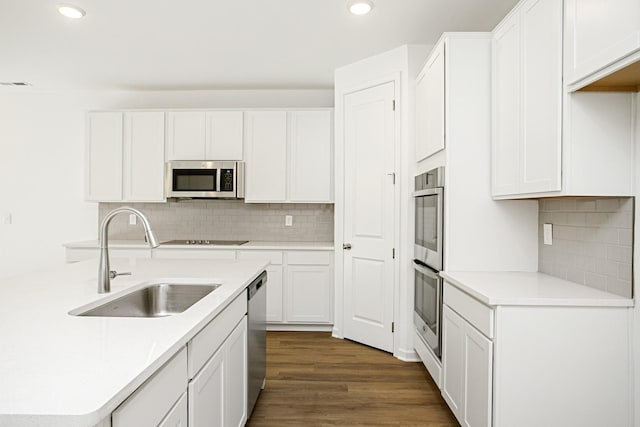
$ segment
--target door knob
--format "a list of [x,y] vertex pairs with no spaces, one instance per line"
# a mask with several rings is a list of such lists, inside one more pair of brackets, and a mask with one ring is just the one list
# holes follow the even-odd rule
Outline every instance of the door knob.
[[343,244],[343,250],[351,250],[352,246],[350,243],[347,243]]

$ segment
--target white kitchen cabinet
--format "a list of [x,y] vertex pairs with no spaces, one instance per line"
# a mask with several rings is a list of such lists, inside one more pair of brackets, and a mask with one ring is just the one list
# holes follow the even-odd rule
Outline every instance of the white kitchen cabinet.
[[305,252],[291,252],[287,253],[286,282],[286,293],[287,299],[285,321],[295,323],[331,323],[333,319],[333,298],[332,261],[330,252],[309,251]]
[[289,131],[290,139],[289,152],[288,201],[301,203],[308,202],[326,202],[332,200],[333,182],[333,159],[332,116],[331,111],[294,111],[289,113]]
[[185,347],[161,368],[132,395],[119,406],[112,414],[112,427],[149,426],[157,426],[172,410],[187,388],[187,351]]
[[189,427],[216,427],[243,426],[246,421],[247,389],[247,321],[245,316],[215,353],[189,384],[188,388]]
[[436,46],[430,55],[423,69],[417,77],[416,96],[416,161],[420,161],[445,148],[445,48],[446,42],[443,41]]
[[287,152],[287,111],[252,111],[247,113],[246,136],[246,177],[245,202],[284,202],[286,198]]
[[[617,69],[616,62],[640,50],[640,3],[636,0],[609,0],[603,1],[565,0],[565,71],[566,83],[570,85],[585,86],[579,82],[585,79],[585,84],[591,83],[595,79],[602,77]],[[605,70],[612,65],[612,71]]]
[[442,395],[462,425],[473,427],[477,426],[490,427],[492,411],[492,387],[493,345],[491,341],[480,333],[468,322],[445,305],[443,311],[443,357],[446,361],[443,367],[443,382]]
[[332,110],[316,110],[312,111],[251,111],[246,113],[246,183],[245,202],[285,202],[298,203],[331,202],[333,198],[333,155]]
[[88,114],[87,125],[88,133],[86,147],[86,200],[102,202],[124,201],[139,202],[160,202],[165,200],[164,191],[164,112],[93,112]]
[[[443,316],[442,395],[459,422],[465,426],[521,427],[564,426],[598,427],[604,425],[630,425],[630,392],[631,346],[629,309],[624,306],[600,306],[595,298],[590,305],[584,292],[564,283],[557,284],[572,290],[544,291],[544,286],[530,293],[528,284],[516,282],[533,273],[510,273],[506,278],[498,275],[478,279],[461,288],[445,279]],[[474,297],[502,300],[506,304],[486,305]],[[575,305],[570,292],[576,292],[586,298]],[[463,290],[472,288],[474,296]],[[594,350],[596,336],[598,352]],[[594,370],[594,366],[607,368]]]
[[492,192],[493,196],[557,191],[561,191],[562,113],[562,3],[555,0],[528,0],[520,3],[494,30],[493,45],[493,91]]
[[187,396],[187,392],[185,391],[177,402],[167,415],[160,423],[157,427],[188,427],[188,411]]
[[164,186],[165,132],[165,125],[164,112],[126,112],[124,116],[123,176],[124,188],[124,201],[148,202],[165,200]]
[[167,113],[167,160],[243,160],[243,111],[175,111]]
[[283,311],[283,255],[282,251],[273,251],[239,250],[236,257],[240,260],[269,260],[270,264],[266,267],[267,275],[267,296],[266,319],[268,323],[281,322],[284,320]]
[[85,151],[85,201],[122,201],[123,166],[122,162],[123,146],[123,114],[119,112],[90,112],[87,116],[87,133]]

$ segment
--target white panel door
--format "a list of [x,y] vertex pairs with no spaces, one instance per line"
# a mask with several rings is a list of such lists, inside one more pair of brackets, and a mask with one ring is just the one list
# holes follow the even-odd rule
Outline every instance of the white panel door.
[[125,113],[124,130],[124,200],[140,202],[151,201],[165,201],[164,191],[165,125],[163,112],[131,112]]
[[566,74],[568,84],[572,84],[605,67],[640,48],[640,1],[634,0],[565,0],[566,14],[565,36],[567,49]]
[[287,155],[287,111],[263,111],[261,112],[248,112],[246,116],[247,120],[246,134],[247,138],[246,155],[246,183],[245,202],[282,202],[286,200]]
[[493,120],[492,151],[492,192],[493,196],[513,194],[518,192],[519,172],[520,108],[521,75],[520,46],[520,28],[519,17],[515,16],[503,23],[493,36]]
[[219,349],[189,384],[188,389],[189,423],[189,427],[225,427],[225,366],[227,362],[224,346]]
[[333,160],[332,111],[298,111],[289,113],[290,144],[289,169],[289,202],[328,202],[332,201],[333,177],[332,158]]
[[270,266],[267,267],[267,299],[266,318],[267,322],[283,322],[283,266]]
[[420,141],[421,144],[425,144],[424,156],[427,157],[445,148],[445,44],[442,43],[436,47],[425,68],[426,99],[424,104],[425,108],[424,114],[419,117],[416,117],[416,121],[424,121],[424,141]]
[[390,174],[394,173],[395,115],[392,106],[394,95],[394,82],[388,83],[345,95],[344,102],[345,161],[344,244],[351,244],[351,250],[344,250],[344,337],[387,351],[393,351],[393,335],[392,328],[393,316],[394,262],[392,258],[394,235],[394,183]]
[[224,345],[226,353],[226,362],[224,374],[224,381],[225,385],[224,390],[224,425],[227,427],[240,427],[244,426],[247,418],[247,319],[246,315],[239,324],[226,340]]
[[562,2],[555,0],[531,0],[524,4],[521,10],[522,76],[522,128],[520,157],[521,179],[519,193],[529,193],[561,190],[561,150],[562,82]]
[[464,353],[465,321],[447,306],[443,306],[442,322],[443,326],[442,331],[443,335],[442,340],[442,362],[443,372],[442,395],[456,417],[460,422],[463,409],[464,397]]
[[469,324],[465,322],[464,339],[464,392],[463,425],[470,427],[490,427],[492,423],[492,398],[493,382],[492,378],[493,350],[492,342]]
[[122,201],[122,195],[123,116],[121,112],[97,112],[87,114],[87,138],[85,152],[86,161],[85,200],[90,201]]
[[293,266],[289,265],[287,268],[287,312],[286,321],[291,322],[314,323],[332,323],[333,318],[332,314],[333,300],[333,282],[331,278],[332,271],[329,267],[323,266]]
[[205,156],[206,160],[243,160],[243,111],[216,111],[206,113],[206,151]]
[[187,392],[185,392],[164,419],[160,423],[157,427],[188,427],[188,413]]
[[205,160],[206,128],[205,112],[171,112],[167,113],[167,160]]

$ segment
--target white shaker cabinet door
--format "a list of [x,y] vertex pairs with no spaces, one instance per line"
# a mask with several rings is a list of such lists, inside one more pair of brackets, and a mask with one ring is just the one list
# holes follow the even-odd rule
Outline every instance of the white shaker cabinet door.
[[192,112],[167,112],[167,160],[204,160],[206,155],[205,151],[206,139],[206,127],[205,112],[198,111]]
[[85,151],[85,165],[86,169],[85,190],[85,201],[122,201],[123,141],[123,114],[119,112],[94,112],[87,115],[87,135]]
[[561,190],[562,106],[562,3],[556,0],[530,0],[523,4],[521,15],[522,57],[521,82],[522,82],[520,172],[521,179],[519,193],[531,193]]
[[225,375],[225,397],[224,399],[225,427],[241,427],[245,425],[247,418],[247,319],[246,315],[243,319],[227,339],[225,343],[226,358]]
[[189,427],[224,427],[224,394],[225,366],[226,362],[224,346],[219,349],[196,376],[189,384],[188,388],[189,400],[188,398],[189,414]]
[[287,310],[286,321],[290,322],[309,323],[330,323],[333,319],[332,313],[333,301],[332,294],[333,284],[331,278],[331,268],[326,266],[317,266],[289,265],[287,268],[287,305],[286,303]]
[[459,415],[462,411],[464,396],[464,345],[465,323],[464,319],[459,316],[445,305],[443,309],[442,319],[443,327],[442,349],[443,373],[442,395],[454,414],[459,419]]
[[279,265],[275,266],[271,265],[267,267],[267,299],[266,318],[267,322],[283,322],[283,267]]
[[187,396],[187,392],[185,392],[167,415],[163,421],[161,421],[158,427],[188,427],[188,411]]
[[287,154],[287,111],[253,111],[246,113],[247,121],[246,134],[247,138],[246,169],[246,183],[245,202],[282,202],[286,200]]
[[289,113],[290,138],[289,175],[289,202],[331,202],[333,185],[332,177],[333,173],[332,168],[333,149],[332,136],[332,111],[298,111]]
[[624,57],[640,49],[640,2],[636,0],[565,0],[565,9],[566,83],[573,84]]
[[417,162],[445,148],[445,44],[441,43],[434,49],[418,79],[418,88],[416,102],[416,146]]
[[124,201],[149,202],[153,201],[160,202],[165,200],[164,189],[165,125],[163,112],[127,112],[124,117],[124,176]]
[[521,65],[520,56],[520,23],[518,19],[512,19],[503,24],[494,34],[493,41],[493,125],[492,148],[492,192],[493,196],[500,195],[516,194],[518,190],[519,170],[520,110]]
[[206,160],[235,160],[239,161],[243,160],[243,111],[213,111],[206,113],[206,151],[205,156]]

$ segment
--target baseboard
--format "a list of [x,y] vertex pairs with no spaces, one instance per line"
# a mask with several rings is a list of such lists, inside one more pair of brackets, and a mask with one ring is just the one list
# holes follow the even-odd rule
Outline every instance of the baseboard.
[[340,329],[334,326],[332,330],[332,337],[342,339],[344,339],[344,337],[340,331]]
[[266,328],[269,331],[302,331],[325,332],[331,332],[333,327],[332,325],[326,325],[304,324],[287,324],[267,323]]
[[394,355],[396,358],[402,361],[407,362],[420,362],[421,360],[418,354],[415,350],[411,349],[412,350],[402,349],[398,349]]

